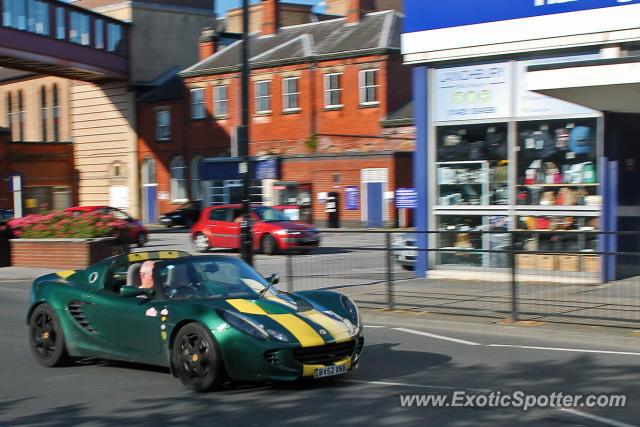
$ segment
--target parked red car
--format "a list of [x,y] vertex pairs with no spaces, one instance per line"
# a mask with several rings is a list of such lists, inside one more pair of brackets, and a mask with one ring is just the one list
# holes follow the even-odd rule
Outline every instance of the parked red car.
[[87,212],[97,212],[101,214],[111,214],[116,218],[127,222],[129,229],[129,235],[128,235],[130,242],[134,243],[139,247],[141,247],[148,242],[148,232],[141,222],[133,218],[120,209],[107,206],[84,206],[82,207],[72,207],[63,210],[66,212],[70,212],[79,214]]
[[[278,251],[295,248],[307,252],[312,248],[318,246],[320,241],[319,235],[311,225],[298,221],[291,221],[281,211],[265,206],[251,206],[251,213],[252,221],[251,227],[253,238],[254,250],[261,250],[264,254],[272,255]],[[225,205],[204,208],[197,223],[191,229],[192,241],[196,250],[200,252],[205,252],[214,247],[223,248],[240,248],[241,205]]]

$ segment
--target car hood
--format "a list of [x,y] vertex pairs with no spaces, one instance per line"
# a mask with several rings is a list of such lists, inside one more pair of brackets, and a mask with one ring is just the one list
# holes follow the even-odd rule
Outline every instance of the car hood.
[[202,301],[203,304],[233,312],[249,318],[269,329],[277,330],[287,335],[292,343],[298,342],[303,346],[315,346],[335,342],[343,342],[348,340],[358,333],[358,327],[348,319],[326,308],[298,296],[272,295],[261,299],[227,299],[223,305],[218,301]]

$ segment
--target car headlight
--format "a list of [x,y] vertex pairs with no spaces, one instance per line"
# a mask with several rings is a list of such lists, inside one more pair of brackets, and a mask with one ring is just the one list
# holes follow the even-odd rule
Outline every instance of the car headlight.
[[280,236],[286,236],[288,234],[288,230],[284,229],[280,229],[282,230],[277,230],[273,233]]
[[343,306],[349,314],[353,323],[359,326],[360,324],[360,318],[359,313],[357,307],[353,301],[349,297],[345,295],[341,295],[340,300]]
[[220,310],[217,310],[221,318],[232,327],[246,334],[261,340],[268,340],[269,334],[264,327],[264,326],[256,322],[249,318],[233,312]]
[[288,337],[284,334],[278,331],[270,329],[266,329],[266,330],[271,337],[279,341],[284,342],[288,342],[290,341]]

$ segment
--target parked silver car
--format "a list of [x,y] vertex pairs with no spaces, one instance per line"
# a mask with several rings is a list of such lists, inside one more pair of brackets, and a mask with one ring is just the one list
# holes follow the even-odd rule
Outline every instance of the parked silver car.
[[392,252],[395,259],[404,269],[413,271],[417,256],[417,245],[416,241],[417,237],[415,233],[405,233],[397,237],[392,242]]

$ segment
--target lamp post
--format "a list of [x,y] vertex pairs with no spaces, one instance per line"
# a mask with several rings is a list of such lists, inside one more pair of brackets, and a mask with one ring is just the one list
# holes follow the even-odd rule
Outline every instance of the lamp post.
[[242,259],[250,265],[253,265],[253,248],[250,217],[250,193],[249,170],[249,74],[250,70],[249,65],[249,11],[248,0],[242,0],[243,12],[242,55],[241,80],[242,93],[241,100],[242,110],[241,115],[242,123],[238,130],[238,153],[241,159],[239,170],[243,185],[242,198],[241,243],[240,248]]

